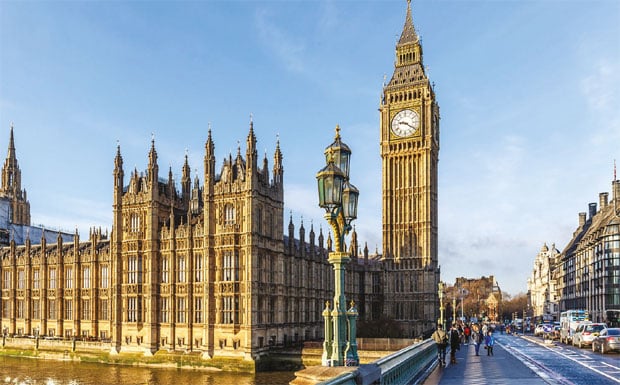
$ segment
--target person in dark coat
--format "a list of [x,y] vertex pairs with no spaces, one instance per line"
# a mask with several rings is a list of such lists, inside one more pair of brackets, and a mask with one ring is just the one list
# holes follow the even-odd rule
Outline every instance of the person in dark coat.
[[479,325],[477,323],[473,328],[473,334],[472,334],[475,345],[475,355],[479,357],[479,352],[480,346],[484,340],[485,338]]
[[450,331],[450,347],[451,349],[450,354],[451,364],[456,364],[456,351],[460,349],[461,337],[459,331],[458,331],[456,323],[453,323],[452,327]]

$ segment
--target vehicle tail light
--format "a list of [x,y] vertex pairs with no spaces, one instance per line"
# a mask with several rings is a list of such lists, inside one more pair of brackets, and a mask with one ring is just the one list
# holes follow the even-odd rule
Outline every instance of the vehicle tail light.
[[586,335],[590,335],[590,332],[585,332],[582,334]]
[[615,337],[607,337],[606,340],[611,342],[615,340]]

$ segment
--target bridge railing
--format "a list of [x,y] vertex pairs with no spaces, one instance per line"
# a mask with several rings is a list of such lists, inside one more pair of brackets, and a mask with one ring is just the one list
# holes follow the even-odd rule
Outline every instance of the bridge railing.
[[398,351],[367,365],[362,365],[355,371],[343,374],[335,378],[319,383],[319,385],[396,385],[411,384],[423,380],[436,362],[437,350],[435,343],[431,338]]

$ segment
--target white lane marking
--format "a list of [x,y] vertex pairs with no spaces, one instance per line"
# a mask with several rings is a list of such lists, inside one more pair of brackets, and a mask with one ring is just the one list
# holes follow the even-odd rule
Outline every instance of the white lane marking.
[[603,364],[615,369],[620,370],[620,367],[609,364],[606,362],[600,362]]
[[549,384],[558,385],[575,385],[572,382],[538,362],[531,361],[529,357],[515,348],[515,346],[505,345],[500,342],[497,342],[505,347],[507,352],[520,361],[537,375],[545,382]]
[[543,346],[545,348],[555,353],[563,356],[577,363],[582,366],[591,370],[603,376],[612,380],[617,383],[620,383],[620,379],[617,378],[609,375],[591,366],[587,365],[581,361],[577,359],[579,357],[584,355],[578,354],[572,354],[574,355],[567,354],[561,351],[556,351],[550,348]]

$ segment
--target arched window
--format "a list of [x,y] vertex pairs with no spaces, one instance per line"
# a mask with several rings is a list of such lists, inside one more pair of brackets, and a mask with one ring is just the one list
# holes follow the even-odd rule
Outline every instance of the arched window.
[[225,224],[227,225],[231,225],[235,223],[235,209],[233,205],[232,204],[228,204],[225,208]]

